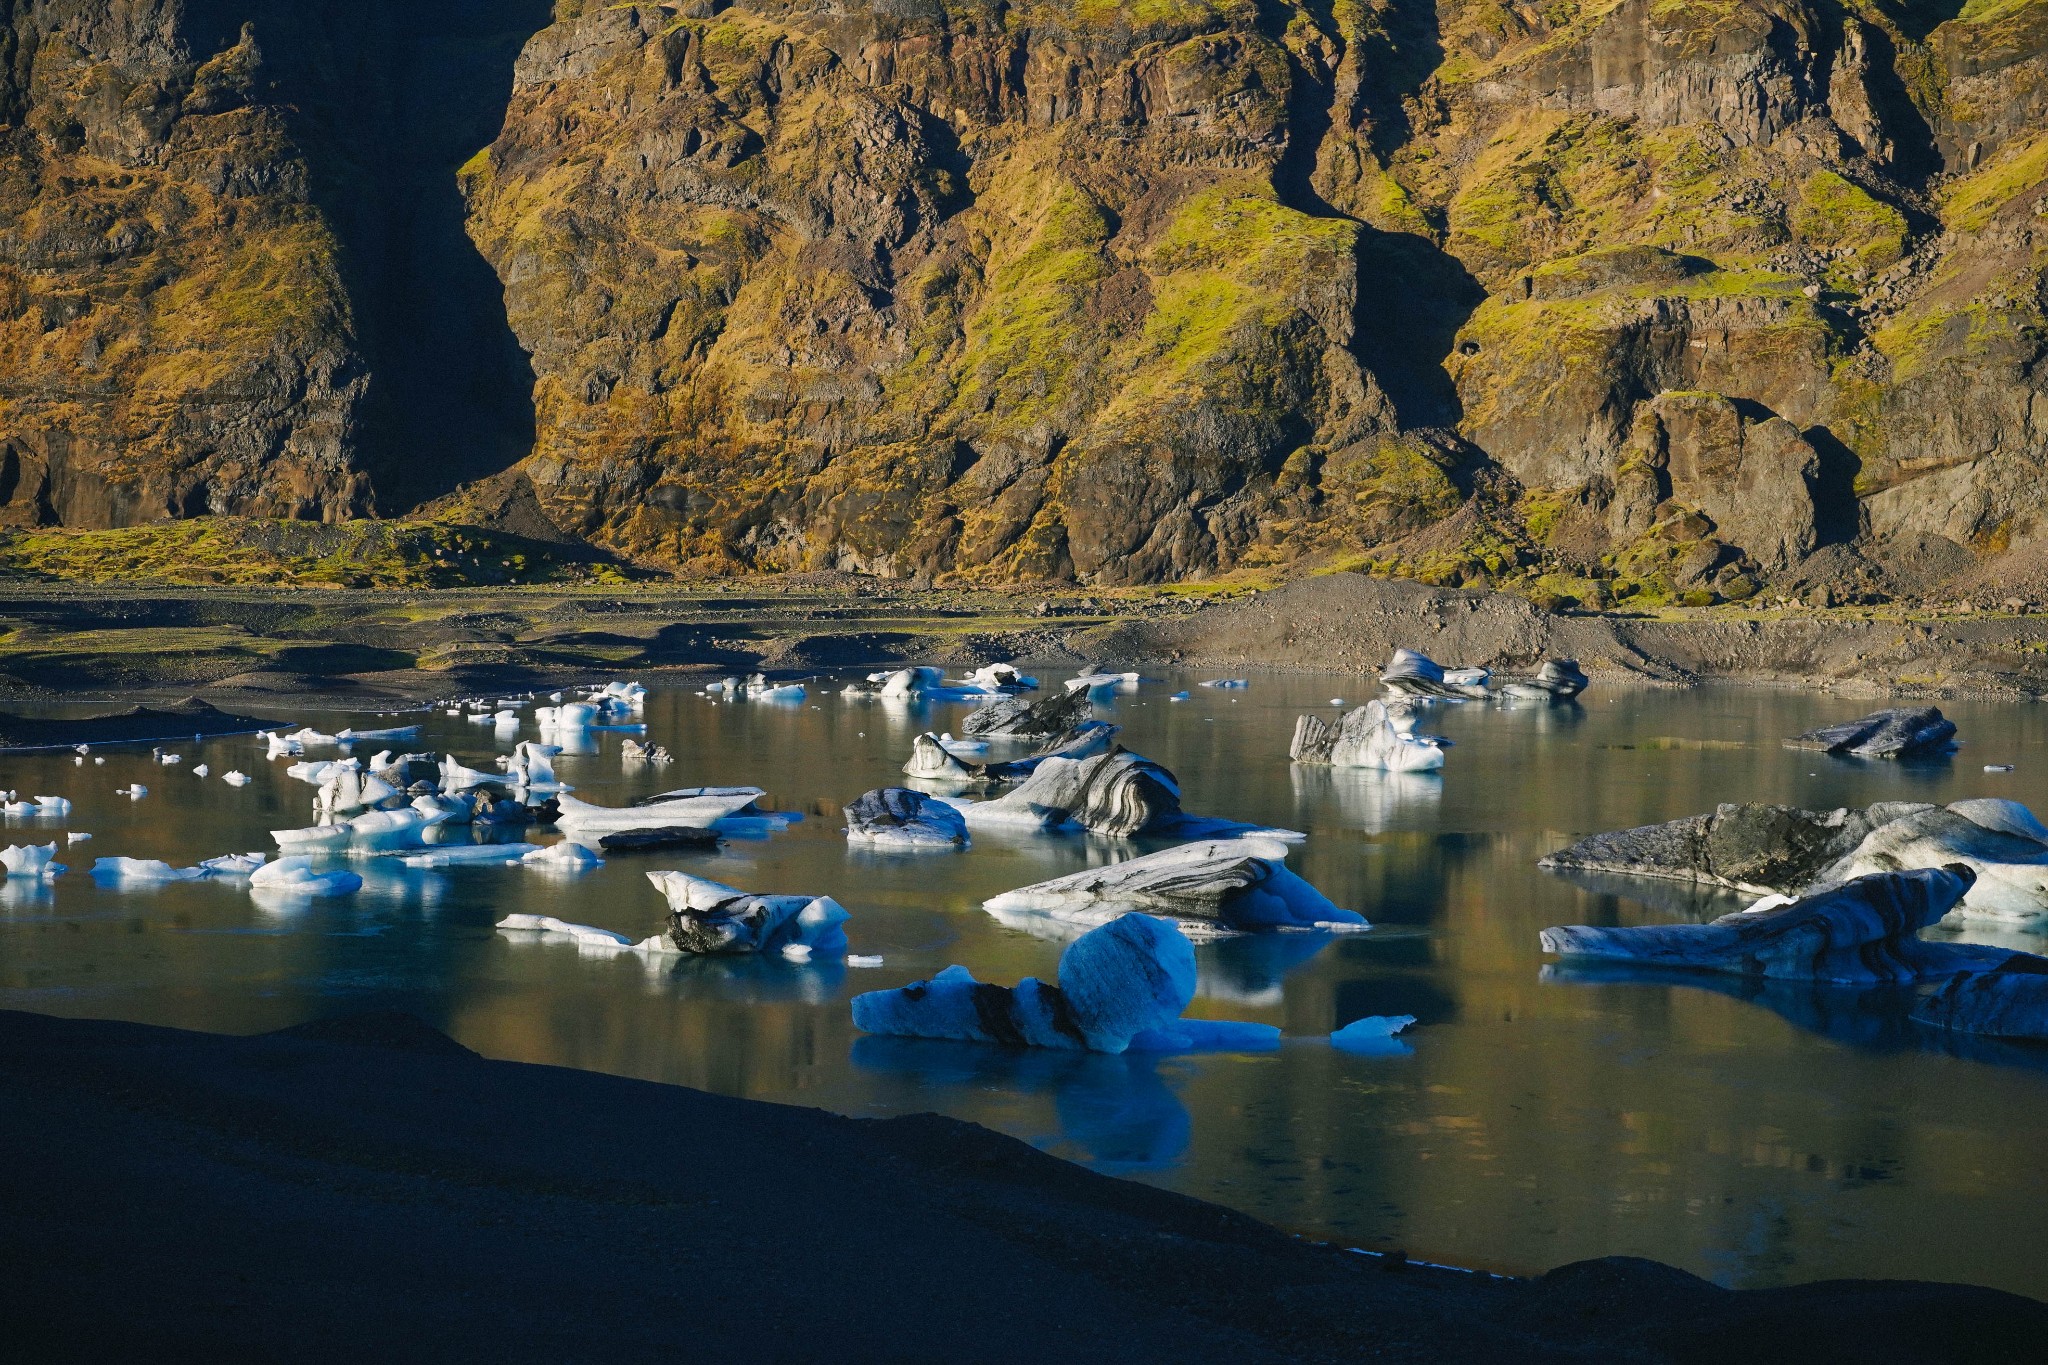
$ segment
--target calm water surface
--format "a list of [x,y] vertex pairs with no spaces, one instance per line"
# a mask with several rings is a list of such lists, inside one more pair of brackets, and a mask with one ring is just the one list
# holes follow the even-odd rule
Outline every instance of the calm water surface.
[[[81,875],[94,856],[196,858],[271,846],[267,830],[311,824],[311,793],[245,737],[182,745],[187,766],[163,769],[132,748],[79,768],[65,755],[16,756],[0,765],[0,786],[73,798],[71,875],[48,889],[10,882],[0,894],[0,1007],[249,1033],[359,1008],[409,1009],[486,1055],[605,1071],[873,1117],[934,1109],[994,1127],[1096,1168],[1216,1200],[1315,1236],[1517,1272],[1608,1253],[1656,1257],[1737,1287],[1856,1275],[1968,1280],[2048,1297],[2048,1049],[1944,1040],[1793,990],[1745,1000],[1732,983],[1574,982],[1547,976],[1536,933],[1551,923],[1656,923],[1723,912],[1733,904],[1666,888],[1580,886],[1536,869],[1539,856],[1579,835],[1754,798],[1816,806],[2009,795],[2048,813],[2048,709],[1988,703],[1947,706],[1968,744],[1954,761],[1921,766],[1848,762],[1782,749],[1779,738],[1868,708],[1859,702],[1759,689],[1594,690],[1581,709],[1444,707],[1424,725],[1457,741],[1441,779],[1293,769],[1285,754],[1296,714],[1369,693],[1358,676],[1256,676],[1249,691],[1165,699],[1197,678],[1170,675],[1101,709],[1130,746],[1178,772],[1189,810],[1305,829],[1295,869],[1378,927],[1365,937],[1249,937],[1203,947],[1195,1015],[1273,1022],[1291,1036],[1279,1053],[1157,1059],[1008,1053],[983,1046],[864,1038],[851,1027],[847,997],[965,963],[984,981],[1054,974],[1061,944],[998,925],[977,907],[992,894],[1140,849],[1084,837],[982,837],[966,855],[887,856],[849,850],[835,812],[864,789],[892,782],[919,729],[956,727],[964,708],[896,709],[818,689],[803,707],[715,703],[687,691],[656,692],[645,719],[678,760],[670,769],[624,769],[614,733],[557,765],[583,798],[611,804],[681,785],[755,783],[807,819],[784,834],[699,857],[620,857],[574,881],[509,867],[376,873],[353,900],[268,908],[232,882],[113,892]],[[648,962],[501,937],[492,924],[510,912],[545,913],[645,936],[665,909],[641,873],[676,865],[752,890],[832,894],[851,910],[854,951],[886,958],[879,970],[747,960]],[[1350,1056],[1312,1040],[1361,1015],[1416,1014],[1402,1055]],[[419,744],[488,769],[494,732],[434,713]],[[190,775],[198,761],[256,776],[241,790]],[[367,718],[304,710],[279,718],[332,730]],[[10,819],[11,838],[44,842],[48,824]],[[152,789],[139,803],[111,795],[131,781]]]

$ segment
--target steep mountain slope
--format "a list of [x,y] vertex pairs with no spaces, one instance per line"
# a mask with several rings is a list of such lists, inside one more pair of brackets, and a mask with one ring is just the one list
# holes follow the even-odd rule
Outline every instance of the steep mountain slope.
[[403,509],[465,483],[445,508],[510,515],[688,571],[838,567],[895,575],[1120,583],[1333,562],[1447,582],[1499,581],[1600,602],[1796,591],[1917,595],[1959,575],[1978,585],[2048,552],[2037,511],[2048,475],[2048,0],[1068,0],[690,0],[677,4],[380,2],[310,17],[275,0],[0,0],[13,33],[0,88],[0,444],[7,519],[102,525],[213,510],[331,517]]

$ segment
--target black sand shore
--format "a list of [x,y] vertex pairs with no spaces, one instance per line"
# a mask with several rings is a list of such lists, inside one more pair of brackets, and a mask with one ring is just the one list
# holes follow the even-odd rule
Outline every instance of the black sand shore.
[[404,1016],[370,1016],[247,1039],[4,1012],[0,1029],[0,1339],[17,1360],[852,1361],[1342,1361],[2003,1362],[2035,1358],[2048,1334],[2048,1306],[1988,1289],[1856,1281],[1734,1294],[1645,1261],[1589,1262],[1524,1282],[1407,1267],[1303,1242],[1220,1207],[1091,1173],[974,1126],[931,1115],[867,1122],[595,1074],[484,1060]]
[[1420,649],[1448,664],[1525,669],[1544,657],[1575,657],[1599,680],[1674,683],[1721,680],[1836,688],[1855,695],[2035,697],[2048,694],[2048,614],[2028,607],[2000,614],[1883,607],[1814,612],[1718,608],[1653,614],[1543,612],[1517,596],[1433,588],[1343,573],[1302,579],[1271,591],[1231,598],[1190,589],[1151,594],[919,588],[837,576],[694,586],[366,591],[10,586],[0,597],[0,695],[25,701],[205,697],[227,709],[270,712],[313,703],[374,712],[444,697],[550,690],[603,675],[685,679],[764,669],[784,678],[902,661],[958,666],[1019,658],[1045,666],[1272,668],[1377,673],[1397,646]]

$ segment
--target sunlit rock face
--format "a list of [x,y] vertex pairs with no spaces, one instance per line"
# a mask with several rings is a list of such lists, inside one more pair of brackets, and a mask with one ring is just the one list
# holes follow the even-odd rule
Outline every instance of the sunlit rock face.
[[1504,18],[1491,2],[1445,0],[1425,27],[1403,7],[1211,0],[1166,5],[758,0],[676,5],[487,0],[312,6],[273,0],[49,0],[0,20],[0,430],[0,522],[109,526],[221,512],[336,519],[446,495],[525,534],[585,537],[664,566],[1133,583],[1342,557],[1442,583],[1553,578],[1597,599],[1743,598],[1772,583],[1828,593],[1917,593],[2032,545],[2043,487],[2043,111],[2048,109],[2048,24],[2037,5],[1965,6],[1950,17],[1784,0],[1556,5]]

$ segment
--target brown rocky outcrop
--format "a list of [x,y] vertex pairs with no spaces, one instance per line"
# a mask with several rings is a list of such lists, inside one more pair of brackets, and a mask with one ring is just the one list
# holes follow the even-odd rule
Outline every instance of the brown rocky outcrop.
[[462,487],[460,506],[517,508],[524,534],[578,536],[684,571],[833,568],[895,576],[1140,582],[1337,560],[1442,582],[1519,580],[1598,600],[1853,582],[1855,591],[1932,591],[1937,563],[1979,581],[2007,554],[2041,552],[2048,460],[2048,2],[1886,6],[1828,0],[1627,0],[1614,6],[1265,0],[584,3],[375,0],[344,16],[263,0],[0,0],[0,520],[98,526],[217,511],[323,517],[402,510]]

